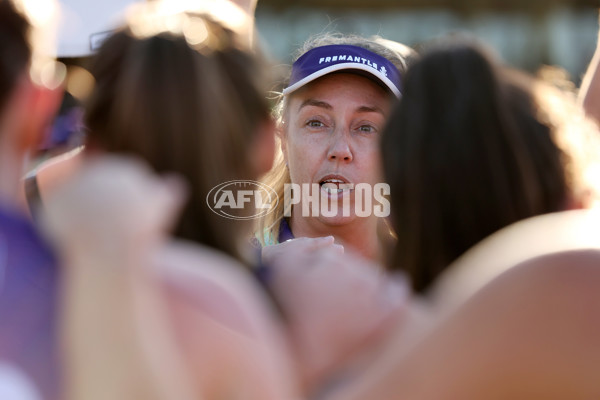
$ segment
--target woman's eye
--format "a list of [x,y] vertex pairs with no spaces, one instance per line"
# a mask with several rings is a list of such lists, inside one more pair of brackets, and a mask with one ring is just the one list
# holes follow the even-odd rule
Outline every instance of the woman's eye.
[[325,125],[321,121],[317,120],[309,120],[306,125],[310,127],[315,128],[324,127]]
[[361,132],[367,133],[371,133],[376,132],[376,128],[374,126],[365,124],[366,125],[360,125],[357,129]]

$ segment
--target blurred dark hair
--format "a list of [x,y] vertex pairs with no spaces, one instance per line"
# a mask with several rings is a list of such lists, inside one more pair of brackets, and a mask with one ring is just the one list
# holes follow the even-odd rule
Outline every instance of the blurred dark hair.
[[29,40],[29,36],[31,27],[27,18],[16,9],[14,3],[10,0],[0,0],[0,114],[2,113],[11,94],[19,78],[26,70],[30,63],[32,51]]
[[473,245],[499,229],[522,219],[567,208],[571,193],[565,168],[567,157],[553,139],[553,126],[539,117],[538,106],[533,95],[533,79],[516,72],[497,67],[481,49],[470,43],[445,43],[432,49],[413,65],[406,76],[403,97],[389,121],[382,140],[382,149],[386,178],[391,187],[392,205],[392,224],[398,237],[393,266],[407,271],[416,291],[424,291],[447,266]]
[[[218,184],[233,180],[255,178],[249,168],[251,143],[260,127],[271,115],[265,95],[265,66],[258,55],[242,47],[236,34],[205,15],[183,13],[183,31],[163,30],[143,25],[132,25],[117,32],[105,42],[96,57],[91,68],[97,84],[87,104],[85,121],[89,131],[89,144],[110,152],[127,153],[141,157],[159,172],[176,172],[187,179],[190,187],[189,200],[175,230],[176,236],[204,244],[239,257],[240,232],[243,232],[243,221],[226,219],[213,213],[206,204],[207,193]],[[198,32],[205,33],[204,39],[199,41]],[[195,32],[195,36],[189,37],[186,32]]]

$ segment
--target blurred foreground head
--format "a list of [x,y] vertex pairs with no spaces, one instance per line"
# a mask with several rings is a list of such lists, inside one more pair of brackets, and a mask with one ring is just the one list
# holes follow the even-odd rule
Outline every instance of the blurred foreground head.
[[475,44],[448,42],[431,50],[408,71],[401,103],[390,120],[382,142],[385,174],[391,188],[393,225],[399,239],[393,266],[407,270],[417,291],[424,291],[441,271],[469,248],[492,233],[512,223],[532,216],[584,206],[589,201],[590,189],[585,179],[592,165],[594,151],[598,154],[596,133],[580,111],[566,94],[522,73],[500,66]]
[[61,83],[64,76],[64,66],[54,61],[54,33],[53,26],[58,15],[58,11],[55,0],[0,0],[0,169],[3,174],[0,187],[0,197],[9,202],[17,201],[18,190],[14,187],[23,171],[27,154],[38,146],[44,135],[62,97]]
[[24,74],[30,62],[31,56],[31,48],[29,40],[30,26],[29,22],[24,15],[18,12],[12,1],[2,0],[0,4],[0,116],[3,111],[11,93],[17,83],[19,78]]
[[150,2],[132,13],[128,24],[106,40],[96,56],[91,69],[95,81],[95,87],[87,103],[85,121],[89,131],[89,148],[135,155],[147,161],[157,172],[176,172],[189,181],[190,197],[174,233],[179,237],[199,242],[237,256],[242,222],[226,219],[213,213],[206,204],[206,197],[211,188],[223,182],[241,179],[253,179],[271,166],[273,151],[273,134],[268,103],[265,98],[266,68],[260,57],[248,48],[248,41],[207,15],[185,11],[164,13],[157,2]]

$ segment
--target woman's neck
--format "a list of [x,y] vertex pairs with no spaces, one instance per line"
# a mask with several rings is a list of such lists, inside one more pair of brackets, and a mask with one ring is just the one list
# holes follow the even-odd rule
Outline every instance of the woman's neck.
[[375,217],[363,218],[357,218],[347,224],[339,225],[331,225],[313,218],[294,217],[293,212],[290,221],[290,228],[295,237],[311,237],[334,236],[336,243],[342,245],[348,250],[353,251],[368,259],[379,263],[383,265],[385,262],[385,251],[384,247],[389,243],[386,238],[382,241],[380,237],[380,231],[381,225],[386,223],[380,218]]

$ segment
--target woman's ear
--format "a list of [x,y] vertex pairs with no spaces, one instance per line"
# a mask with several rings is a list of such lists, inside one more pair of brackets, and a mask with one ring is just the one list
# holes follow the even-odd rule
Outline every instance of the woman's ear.
[[256,176],[260,176],[269,171],[272,167],[275,156],[276,148],[275,144],[276,126],[275,121],[269,117],[262,122],[258,127],[258,131],[256,134],[253,146],[253,151],[251,154],[255,154],[251,161],[254,165],[253,165]]
[[40,144],[46,129],[54,116],[60,104],[63,94],[62,88],[50,89],[40,87],[34,84],[28,75],[24,74],[15,86],[3,112],[1,121],[4,131],[10,133],[8,138],[14,150],[22,154],[26,153]]
[[30,92],[28,106],[29,112],[27,117],[23,122],[22,129],[18,139],[18,144],[21,150],[27,151],[36,148],[42,141],[61,103],[64,92],[62,86],[52,89],[30,84],[29,88]]
[[593,194],[591,189],[584,189],[581,193],[577,194],[571,194],[567,200],[566,205],[566,210],[588,209],[592,207],[594,202],[593,199],[594,199]]

